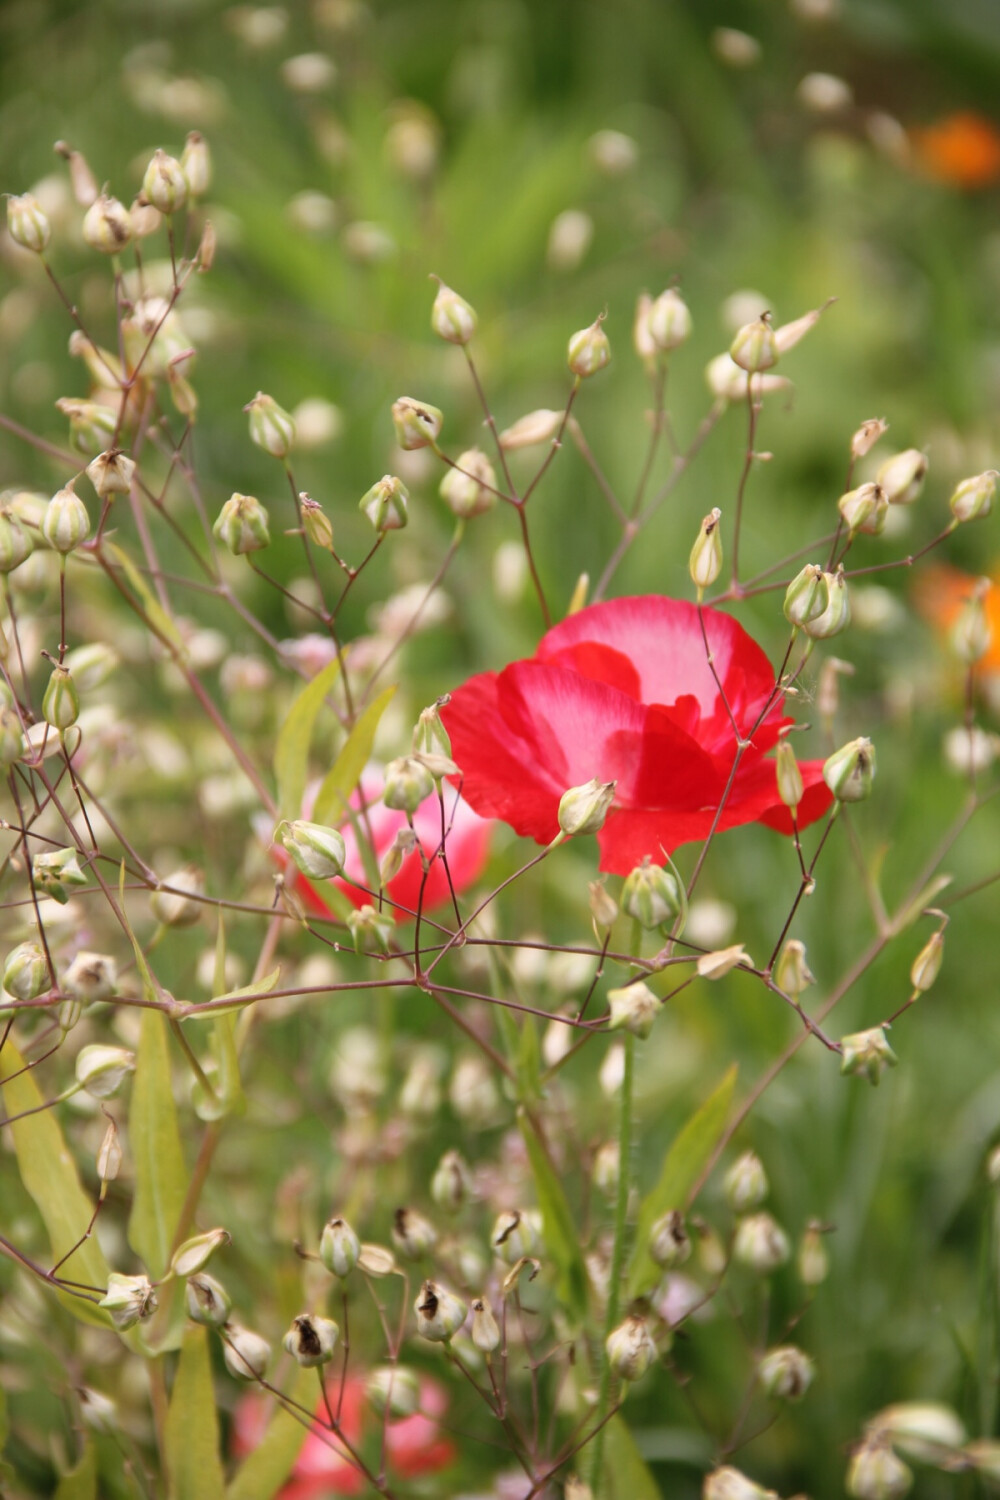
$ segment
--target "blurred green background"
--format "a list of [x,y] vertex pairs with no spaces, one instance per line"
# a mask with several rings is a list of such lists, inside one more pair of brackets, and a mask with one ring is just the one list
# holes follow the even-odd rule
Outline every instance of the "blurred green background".
[[[68,141],[127,202],[155,146],[178,152],[189,128],[204,131],[216,160],[208,212],[220,234],[216,266],[190,297],[200,403],[194,448],[209,513],[234,489],[277,499],[276,466],[248,444],[242,406],[262,387],[288,408],[318,396],[340,409],[339,434],[296,461],[296,482],[328,509],[342,554],[356,560],[369,543],[356,500],[394,461],[389,406],[403,392],[441,405],[450,453],[486,439],[460,354],[434,340],[427,325],[435,272],[474,303],[481,321],[476,355],[499,425],[566,400],[565,339],[605,309],[614,362],[582,390],[575,412],[605,474],[629,498],[646,454],[648,387],[630,341],[636,294],[677,281],[694,314],[694,336],[671,362],[668,406],[682,446],[710,406],[703,367],[728,344],[748,294],[783,323],[836,296],[819,325],[782,365],[795,390],[768,400],[757,445],[775,456],[752,475],[743,551],[750,574],[830,529],[853,430],[869,416],[891,423],[876,457],[914,444],[931,456],[924,498],[901,514],[902,534],[855,549],[860,565],[915,550],[943,525],[953,483],[997,462],[1000,385],[1000,10],[994,0],[618,0],[481,0],[326,0],[271,8],[191,3],[5,3],[0,8],[0,187],[39,192],[54,219],[53,267],[95,334],[114,339],[108,275],[83,248],[55,141]],[[809,1398],[736,1459],[782,1493],[841,1494],[846,1451],[867,1416],[890,1400],[928,1396],[954,1402],[974,1435],[995,1432],[997,1259],[983,1158],[1000,1131],[1000,1015],[997,1010],[996,885],[955,907],[942,979],[892,1036],[902,1063],[877,1092],[842,1078],[820,1047],[806,1047],[765,1096],[740,1139],[761,1151],[773,1182],[775,1213],[796,1233],[812,1215],[830,1223],[831,1277],[796,1334],[821,1364]],[[910,573],[900,569],[856,601],[858,625],[835,646],[857,669],[843,690],[842,739],[868,732],[879,746],[879,787],[856,822],[892,905],[962,805],[966,788],[942,763],[942,734],[961,721],[963,677],[940,636],[913,608]],[[751,984],[690,988],[645,1054],[640,1083],[646,1182],[672,1133],[734,1057],[748,1086],[795,1033]],[[533,597],[497,590],[496,548],[517,538],[515,518],[501,510],[472,525],[447,585],[455,616],[408,647],[405,676],[415,708],[467,674],[530,651],[542,627]],[[290,1115],[278,1162],[268,1112],[247,1122],[213,1189],[219,1211],[269,1224],[271,1206],[249,1203],[240,1175],[252,1170],[274,1191],[295,1156],[322,1178],[329,1137],[323,1068],[342,1026],[366,1015],[354,1001],[323,1017],[302,1009],[285,1021],[271,1056],[256,1058],[257,1086],[287,1104],[288,1074],[315,1047],[304,1088],[313,1110]],[[0,257],[0,413],[63,446],[56,397],[85,394],[84,370],[65,351],[69,325],[43,277],[5,242]],[[733,409],[617,574],[610,592],[688,594],[687,555],[702,515],[716,503],[730,514],[746,441],[744,412]],[[567,443],[529,509],[539,571],[556,616],[565,609],[579,574],[599,575],[618,530],[581,456]],[[701,892],[736,909],[738,934],[757,957],[793,895],[798,873],[785,842],[752,828],[725,837]],[[432,575],[452,532],[433,474],[414,471],[412,523],[351,597],[348,638],[392,589]],[[845,849],[838,847],[798,925],[822,988],[831,986],[873,931]],[[630,1401],[629,1416],[665,1494],[695,1495],[711,1445],[696,1441],[684,1398],[661,1383]],[[584,942],[588,857],[574,850],[516,899],[503,929]],[[709,1413],[733,1413],[744,1377],[727,1318],[684,1339],[677,1357]],[[906,998],[908,966],[930,929],[921,924],[894,944],[836,1014],[835,1034],[874,1024]],[[991,803],[947,858],[956,890],[996,874],[1000,816]],[[66,472],[9,433],[0,433],[0,486],[54,488]],[[1000,554],[995,521],[964,529],[947,546],[948,561],[970,572],[989,571]],[[761,594],[739,616],[774,657],[784,646],[780,594]],[[245,597],[278,636],[301,628],[263,582],[244,580]],[[593,1065],[566,1070],[593,1135],[611,1130],[611,1106],[587,1096]],[[231,839],[246,836],[240,815],[210,832],[218,882],[232,879]],[[25,1441],[19,1456],[41,1495],[53,1484],[44,1441]],[[279,537],[267,558],[271,572],[294,577],[293,542]],[[924,1474],[919,1494],[950,1494],[973,1481]],[[797,1304],[792,1277],[779,1291],[773,1334]],[[514,869],[518,852],[499,838],[494,871]],[[981,721],[996,730],[999,671]],[[219,625],[214,609],[195,600],[191,615]],[[470,1452],[461,1480],[485,1482]],[[436,1023],[417,1013],[407,1030],[423,1034]]]

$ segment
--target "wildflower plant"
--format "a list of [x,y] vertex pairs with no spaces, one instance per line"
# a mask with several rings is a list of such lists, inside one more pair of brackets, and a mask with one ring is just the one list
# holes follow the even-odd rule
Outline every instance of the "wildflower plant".
[[[995,471],[971,475],[943,494],[923,448],[905,448],[863,475],[886,424],[857,412],[819,534],[785,528],[765,566],[748,567],[762,424],[787,391],[800,342],[825,339],[837,309],[748,318],[703,373],[687,355],[695,319],[677,285],[639,299],[630,350],[623,308],[603,310],[547,352],[550,407],[495,412],[482,344],[491,330],[465,289],[427,282],[425,342],[449,345],[465,394],[436,381],[385,406],[367,489],[350,494],[332,471],[320,499],[301,488],[302,417],[247,372],[245,456],[221,482],[200,478],[202,392],[213,376],[186,311],[217,274],[209,143],[195,131],[176,155],[159,148],[121,201],[106,188],[78,206],[82,241],[107,295],[81,312],[62,274],[63,244],[30,192],[8,199],[8,234],[62,305],[78,374],[60,442],[22,432],[54,470],[49,492],[14,483],[0,497],[4,955],[0,1031],[4,1191],[15,1206],[0,1228],[19,1387],[51,1385],[98,1493],[259,1496],[334,1493],[656,1494],[637,1436],[659,1405],[691,1433],[707,1495],[758,1494],[756,1438],[774,1422],[793,1427],[824,1380],[824,1345],[812,1314],[836,1251],[834,1205],[771,1190],[764,1145],[770,1089],[863,1089],[907,1068],[908,1039],[947,980],[951,850],[997,790],[991,755],[975,755],[991,636],[988,581],[969,590],[953,629],[954,729],[968,740],[962,808],[925,832],[922,856],[887,895],[872,824],[901,733],[851,680],[852,617],[866,578],[908,569],[990,514]],[[841,1463],[852,1495],[903,1494],[914,1463],[995,1475],[997,1454],[946,1407],[914,1400],[872,1415]],[[573,452],[605,537],[567,598],[536,527],[550,478]],[[606,468],[587,430],[604,381],[632,359],[649,385],[637,483]],[[472,532],[494,536],[526,587],[529,645],[513,645],[466,552]],[[662,548],[668,504],[685,510],[668,590],[620,593],[635,548]],[[694,999],[716,1017],[682,1110],[667,1095]],[[723,429],[740,430],[739,453],[708,493],[680,483]],[[737,1076],[726,1010],[763,1015],[760,1070]],[[428,577],[409,529],[416,514],[441,502],[454,526]],[[416,171],[437,140],[420,113],[396,121],[392,149]],[[677,428],[669,399],[677,385],[706,389],[693,433]],[[853,896],[850,943],[803,938],[844,929],[845,885]],[[918,517],[914,541],[898,542],[893,518],[905,505]],[[308,91],[323,71],[303,53],[293,75]],[[420,645],[458,632],[462,659]],[[737,1332],[718,1373],[718,1326]]]

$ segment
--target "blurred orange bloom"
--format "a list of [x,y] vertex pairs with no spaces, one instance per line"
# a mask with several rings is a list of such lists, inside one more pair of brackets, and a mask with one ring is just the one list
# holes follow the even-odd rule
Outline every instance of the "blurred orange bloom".
[[947,115],[925,127],[912,129],[911,136],[916,161],[927,174],[937,180],[965,189],[976,189],[986,187],[1000,180],[1000,129],[988,118],[972,111],[958,111]]
[[[970,597],[977,581],[976,577],[945,564],[939,564],[927,568],[920,577],[914,588],[914,597],[918,610],[944,633],[950,631],[963,607]],[[994,583],[985,596],[984,605],[992,636],[991,644],[978,664],[980,671],[1000,673],[1000,569],[994,569],[993,576]]]

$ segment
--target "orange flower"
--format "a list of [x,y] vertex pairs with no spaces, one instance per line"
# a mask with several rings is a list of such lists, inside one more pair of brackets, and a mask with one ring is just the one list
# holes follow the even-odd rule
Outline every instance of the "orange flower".
[[[945,564],[940,564],[926,568],[914,590],[915,601],[920,612],[945,634],[950,631],[963,607],[970,598],[977,578]],[[997,580],[1000,570],[994,570],[994,585],[986,594],[984,605],[992,636],[991,644],[978,664],[979,671],[1000,674],[1000,585]]]
[[986,187],[1000,180],[1000,131],[992,121],[972,111],[956,111],[923,128],[914,129],[911,133],[916,161],[929,177],[963,189],[972,190]]

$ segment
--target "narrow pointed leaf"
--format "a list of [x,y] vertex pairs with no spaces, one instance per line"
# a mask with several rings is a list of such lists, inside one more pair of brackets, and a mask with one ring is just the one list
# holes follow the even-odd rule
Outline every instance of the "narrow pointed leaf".
[[125,574],[132,590],[140,604],[149,624],[160,638],[180,655],[185,655],[184,642],[175,625],[124,550],[112,542],[105,540],[103,546],[114,558]]
[[167,1415],[165,1444],[169,1477],[169,1500],[218,1500],[225,1492],[224,1476],[219,1450],[219,1426],[212,1380],[207,1329],[189,1324],[185,1331]]
[[561,1182],[551,1163],[526,1111],[520,1110],[519,1123],[528,1154],[543,1222],[543,1237],[547,1251],[557,1267],[559,1292],[567,1307],[576,1318],[581,1319],[586,1311],[587,1288],[586,1273],[580,1247],[580,1235]]
[[129,1119],[129,1132],[135,1168],[135,1187],[132,1209],[128,1224],[128,1241],[153,1279],[160,1279],[168,1267],[172,1246],[185,1197],[187,1180],[172,1084],[166,1019],[161,1013],[147,1009],[143,1011]]
[[[256,1500],[276,1494],[290,1474],[307,1435],[307,1429],[298,1419],[283,1408],[277,1408],[261,1441],[240,1467],[225,1491],[225,1500]],[[314,1371],[299,1370],[289,1398],[312,1410],[317,1384]]]
[[617,1500],[661,1500],[662,1491],[642,1456],[628,1427],[620,1415],[616,1415],[608,1422],[604,1451],[604,1469],[609,1482],[607,1492]]
[[321,784],[313,810],[313,820],[320,824],[331,826],[339,822],[349,799],[359,783],[366,764],[370,758],[378,725],[396,690],[394,685],[386,688],[360,715],[343,746],[333,766]]
[[83,1455],[74,1469],[62,1476],[55,1492],[54,1500],[98,1500],[97,1481],[97,1455],[93,1442],[88,1438],[85,1443]]
[[279,966],[261,979],[216,997],[213,1002],[213,1008],[197,1006],[183,1013],[183,1020],[214,1019],[231,1011],[237,1011],[253,1000],[267,994],[274,989],[280,978],[281,971]]
[[338,657],[328,664],[299,694],[293,703],[279,733],[275,750],[274,765],[280,811],[284,817],[293,818],[300,816],[302,800],[308,776],[308,758],[315,721],[324,702],[340,674],[340,662]]

